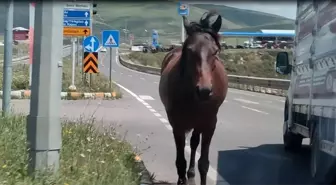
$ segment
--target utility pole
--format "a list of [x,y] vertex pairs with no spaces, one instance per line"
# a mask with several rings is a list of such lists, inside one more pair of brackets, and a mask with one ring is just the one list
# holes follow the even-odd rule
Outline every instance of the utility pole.
[[30,47],[29,52],[29,86],[31,89],[32,76],[32,72],[33,56],[34,38],[34,29],[35,11],[35,3],[29,3],[29,49]]
[[63,4],[55,0],[49,1],[36,1],[35,35],[39,35],[39,37],[35,37],[34,52],[34,60],[31,92],[30,111],[27,120],[27,137],[29,153],[29,158],[28,169],[30,174],[36,170],[45,170],[50,167],[55,173],[59,168],[59,163],[61,143],[61,128],[60,117],[61,101],[60,97],[62,78],[62,69],[63,63],[62,59],[63,53]]
[[14,13],[13,0],[8,0],[7,3],[7,16],[4,41],[5,42],[4,53],[3,77],[3,99],[2,104],[3,116],[4,116],[9,113],[10,109],[11,92],[12,76],[12,62],[13,42],[13,15]]

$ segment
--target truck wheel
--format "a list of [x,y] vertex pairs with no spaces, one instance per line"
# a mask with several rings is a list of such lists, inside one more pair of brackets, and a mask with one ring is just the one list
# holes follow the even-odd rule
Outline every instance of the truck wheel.
[[311,176],[315,178],[316,178],[318,169],[319,161],[320,163],[319,156],[320,158],[319,141],[319,129],[315,127],[313,135],[313,139],[311,147],[311,153],[310,168]]
[[302,144],[303,137],[301,135],[293,133],[289,130],[288,123],[288,100],[287,98],[285,105],[284,116],[283,131],[283,135],[284,149],[287,151],[293,151],[297,150],[301,148]]
[[293,133],[288,129],[288,123],[286,120],[284,123],[283,130],[284,128],[283,137],[284,147],[286,151],[295,151],[301,148],[302,144],[303,137],[301,135]]

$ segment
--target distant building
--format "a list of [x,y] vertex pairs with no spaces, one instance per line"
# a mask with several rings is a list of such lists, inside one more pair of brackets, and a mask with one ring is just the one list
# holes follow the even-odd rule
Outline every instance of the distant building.
[[17,27],[13,28],[13,40],[16,41],[23,41],[28,40],[28,38],[29,30],[25,28],[21,27]]

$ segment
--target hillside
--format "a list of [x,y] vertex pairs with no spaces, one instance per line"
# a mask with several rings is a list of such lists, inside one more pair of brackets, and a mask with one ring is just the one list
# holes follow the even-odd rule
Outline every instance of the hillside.
[[[121,3],[119,2],[109,2],[101,1],[97,7],[98,13],[94,18],[94,32],[96,35],[100,35],[100,31],[106,29],[117,29],[122,30],[126,26],[135,36],[136,40],[145,40],[150,37],[150,32],[153,28],[159,31],[160,38],[161,42],[165,38],[168,40],[175,39],[180,40],[181,18],[177,13],[177,6],[175,2],[138,2]],[[191,6],[190,20],[199,20],[199,19],[203,13],[211,9],[215,9],[222,15],[223,19],[222,30],[232,30],[261,29],[290,29],[292,26],[294,21],[280,16],[254,11],[246,10],[219,5],[194,4],[196,5]],[[28,3],[16,2],[14,5],[14,27],[18,26],[27,27],[29,26],[28,16],[29,14]],[[4,3],[1,3],[0,10],[0,22],[5,23],[5,11],[6,7]],[[5,24],[0,24],[0,32],[4,31]],[[121,39],[123,40],[124,36],[122,33]]]
[[[126,27],[138,38],[145,39],[149,37],[149,33],[146,33],[145,30],[157,29],[161,38],[178,39],[180,38],[181,22],[181,18],[177,13],[177,5],[173,2],[163,2],[159,3],[157,2],[137,3],[134,2],[130,3],[113,3],[103,2],[98,5],[98,13],[102,19],[97,18],[97,21],[101,21],[113,26],[114,29],[122,29]],[[294,25],[294,20],[271,14],[260,12],[235,8],[222,5],[195,4],[191,6],[190,13],[190,20],[198,20],[204,12],[213,9],[217,10],[223,16],[222,30],[243,29],[253,26],[253,27],[264,28],[264,27],[260,25],[265,25],[265,29],[288,29],[289,25]],[[98,27],[107,27],[98,23]],[[281,28],[283,24],[286,28]],[[276,28],[271,27],[276,25]],[[267,24],[273,24],[270,26]]]
[[[253,27],[262,25],[273,24],[281,24],[279,25],[288,24],[293,24],[294,26],[294,20],[290,19],[280,16],[272,14],[261,12],[249,10],[245,10],[227,6],[221,5],[212,5],[200,4],[196,4],[192,6],[194,6],[203,9],[210,10],[214,9],[218,11],[218,13],[222,16],[227,20],[241,26],[248,27]],[[235,29],[236,28],[230,27],[227,28],[231,29]]]

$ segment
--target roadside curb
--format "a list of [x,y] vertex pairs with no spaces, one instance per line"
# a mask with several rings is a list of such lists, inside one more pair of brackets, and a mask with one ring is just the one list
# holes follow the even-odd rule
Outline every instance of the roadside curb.
[[[118,99],[120,98],[116,92],[61,92],[60,97],[63,100],[71,100],[90,99],[102,99],[109,100]],[[15,91],[11,91],[11,98],[14,99],[30,99],[31,95],[31,91],[29,90],[19,90]],[[3,91],[0,91],[0,97],[2,100],[3,92]]]
[[[232,88],[248,91],[256,92],[260,93],[273,95],[277,96],[281,96],[285,97],[287,94],[287,90],[282,89],[278,89],[267,87],[259,86],[257,85],[243,84],[242,80],[238,80],[244,76],[232,75],[228,75],[229,79],[229,87]],[[119,61],[124,67],[137,71],[146,73],[160,76],[161,70],[161,69],[153,67],[141,65],[142,64],[136,64],[129,60],[123,59],[120,54],[119,57]],[[263,78],[251,77],[243,77],[251,81],[255,78],[256,79],[261,79]],[[234,82],[241,82],[239,83],[232,83]]]
[[140,181],[139,185],[152,185],[154,184],[152,180],[151,179],[150,173],[149,172],[145,166],[145,165],[140,156],[136,155],[135,157],[135,161],[136,161],[141,174]]

